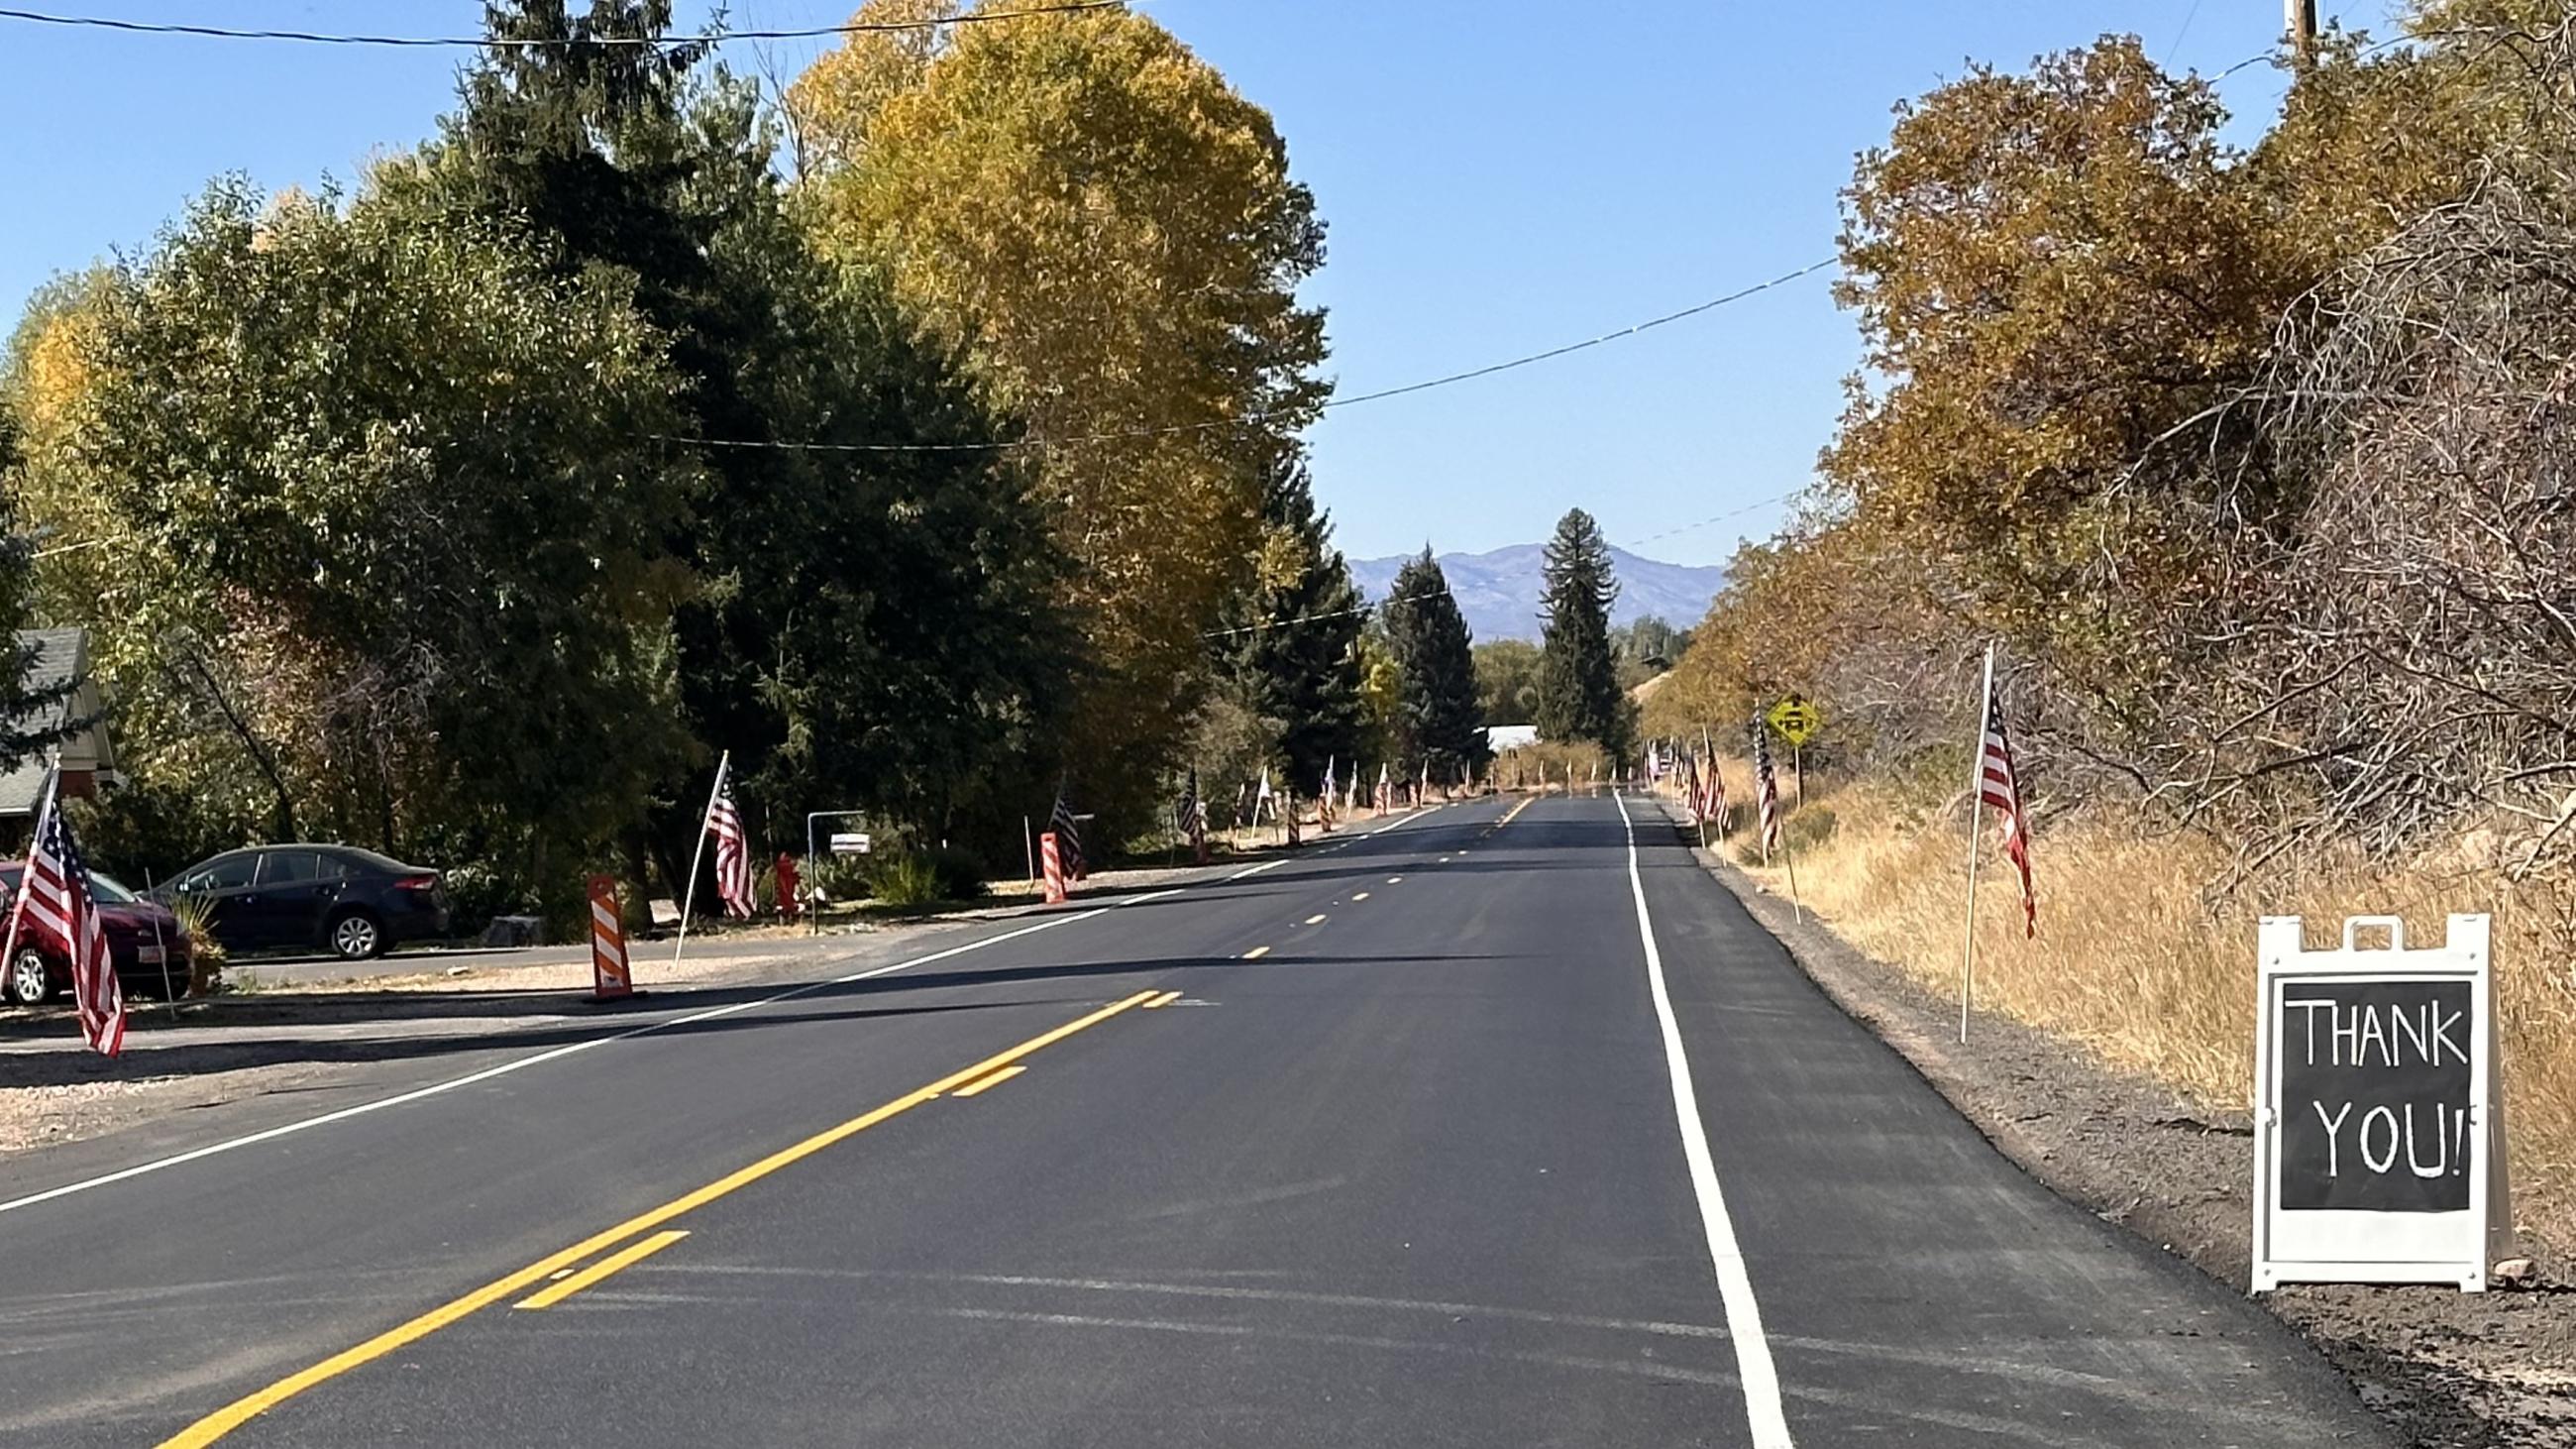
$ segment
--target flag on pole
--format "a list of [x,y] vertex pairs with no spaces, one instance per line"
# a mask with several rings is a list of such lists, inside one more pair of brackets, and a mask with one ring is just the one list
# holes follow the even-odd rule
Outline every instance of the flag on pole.
[[1985,807],[1996,812],[2000,828],[2000,847],[2019,872],[2026,922],[2026,938],[2035,936],[2035,903],[2026,829],[2005,721],[1999,697],[1990,687],[1986,707],[1986,726],[1982,743],[1980,773],[1980,793]]
[[1273,791],[1266,762],[1262,769],[1253,803],[1253,811],[1252,824],[1259,825],[1262,811],[1264,805],[1273,805]]
[[1068,876],[1079,878],[1086,874],[1085,859],[1075,814],[1069,800],[1066,777],[1060,776],[1059,790],[1050,814],[1048,830],[1056,834],[1063,869]]
[[1189,771],[1181,794],[1174,807],[1173,820],[1175,834],[1195,845],[1203,838],[1205,814],[1204,806],[1199,794],[1197,769],[1194,765]]
[[1336,785],[1336,758],[1328,755],[1327,766],[1322,778],[1318,801],[1320,827],[1329,830],[1338,800]]
[[1767,741],[1767,727],[1757,715],[1753,723],[1754,767],[1757,781],[1760,840],[1766,858],[1779,845],[1779,811],[1777,786]]
[[742,919],[753,915],[755,906],[746,834],[733,798],[726,768],[721,766],[705,824],[705,833],[713,836],[716,843],[715,880],[726,914]]
[[77,1009],[84,1036],[93,1049],[112,1058],[122,1050],[126,1019],[121,993],[86,864],[61,810],[58,796],[50,792],[30,850],[13,907],[10,935],[13,945],[22,928],[41,945],[49,946],[69,960]]
[[1380,778],[1377,783],[1374,803],[1377,811],[1382,814],[1391,808],[1392,800],[1392,790],[1388,763],[1382,761]]

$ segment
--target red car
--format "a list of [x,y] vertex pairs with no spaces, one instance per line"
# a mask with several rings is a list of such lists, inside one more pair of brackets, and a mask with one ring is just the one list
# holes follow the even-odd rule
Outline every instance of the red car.
[[[185,992],[190,980],[193,954],[189,938],[169,909],[140,898],[112,879],[92,871],[90,879],[108,945],[124,994],[158,996]],[[22,927],[14,958],[0,972],[0,1001],[30,1006],[71,988],[69,961],[49,945],[40,948]],[[0,936],[5,936],[8,909],[13,906],[24,868],[20,861],[0,862]]]

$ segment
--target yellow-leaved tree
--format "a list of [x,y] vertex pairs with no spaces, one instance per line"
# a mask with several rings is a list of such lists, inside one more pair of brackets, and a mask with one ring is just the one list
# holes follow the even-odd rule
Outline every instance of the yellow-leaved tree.
[[[788,97],[807,162],[803,207],[821,250],[852,267],[880,269],[919,321],[965,355],[993,401],[1021,419],[1048,518],[1078,569],[1072,601],[1090,644],[1089,678],[1064,732],[1076,795],[1123,827],[1140,822],[1205,672],[1204,632],[1260,547],[1260,481],[1322,404],[1323,314],[1298,304],[1296,286],[1323,261],[1323,228],[1269,117],[1160,26],[1142,15],[1105,10],[856,35],[800,78]],[[954,0],[868,0],[860,22],[917,21],[955,14]]]

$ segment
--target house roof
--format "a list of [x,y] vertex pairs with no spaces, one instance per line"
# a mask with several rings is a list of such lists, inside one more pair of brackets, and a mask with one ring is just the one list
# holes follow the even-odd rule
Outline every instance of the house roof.
[[[18,631],[17,644],[34,649],[26,681],[32,692],[62,691],[60,696],[36,707],[23,717],[6,721],[14,729],[55,730],[74,717],[80,691],[62,689],[87,673],[87,632],[76,627]],[[40,802],[46,773],[43,759],[30,759],[0,775],[0,817],[32,815]],[[99,753],[106,764],[102,729]]]

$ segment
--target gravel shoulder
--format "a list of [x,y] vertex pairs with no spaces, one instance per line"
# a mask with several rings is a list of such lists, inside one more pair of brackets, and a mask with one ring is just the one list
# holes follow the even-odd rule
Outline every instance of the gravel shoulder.
[[[2145,1077],[2109,1070],[2078,1045],[1991,1013],[1975,1013],[1967,1046],[1957,1043],[1958,1003],[1933,995],[1894,967],[1858,952],[1812,916],[1797,921],[1790,906],[1711,851],[1696,856],[1791,952],[1822,990],[1906,1058],[2005,1154],[2054,1190],[2243,1292],[2251,1261],[2252,1114],[2243,1108],[2194,1102]],[[2541,1265],[2541,1287],[2470,1295],[2446,1288],[2302,1285],[2285,1288],[2261,1300],[2348,1376],[2363,1400],[2416,1444],[2444,1449],[2576,1445],[2576,1297],[2559,1247],[2526,1239],[2523,1246]]]

